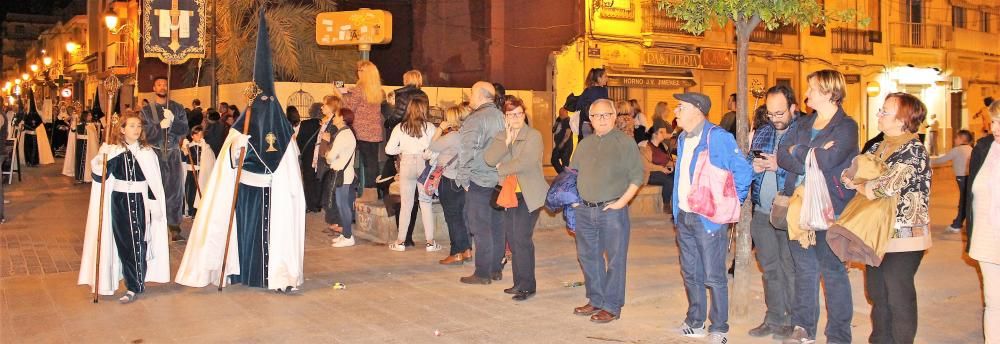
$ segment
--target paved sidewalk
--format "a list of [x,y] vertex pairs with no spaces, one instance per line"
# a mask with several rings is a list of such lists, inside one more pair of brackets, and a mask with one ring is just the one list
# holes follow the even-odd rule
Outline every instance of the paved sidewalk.
[[[9,222],[0,226],[0,343],[226,343],[230,342],[357,343],[701,343],[672,335],[668,331],[682,322],[686,306],[673,231],[664,218],[635,219],[629,254],[627,297],[621,320],[599,326],[571,313],[573,307],[586,303],[583,287],[563,287],[564,282],[582,281],[572,238],[562,230],[541,230],[536,235],[538,294],[527,302],[515,303],[501,290],[511,285],[509,267],[503,281],[485,287],[458,284],[458,278],[472,273],[472,266],[440,266],[436,262],[447,253],[416,250],[399,253],[363,241],[353,248],[336,249],[329,247],[319,215],[309,214],[305,258],[306,282],[300,295],[286,296],[235,285],[219,293],[213,288],[193,289],[174,284],[152,284],[135,304],[119,305],[114,298],[104,297],[98,305],[90,303],[89,288],[76,284],[88,186],[75,186],[53,166],[26,170],[25,181],[7,189]],[[981,294],[976,270],[961,255],[961,236],[942,232],[952,218],[957,196],[950,171],[937,169],[932,204],[935,244],[924,260],[917,277],[920,312],[919,343],[981,343]],[[745,336],[763,317],[762,286],[755,282],[750,319],[733,319],[729,343],[774,343]],[[855,304],[854,341],[865,343],[870,330],[861,270],[850,270]],[[172,270],[176,271],[184,245],[171,245]],[[334,282],[346,283],[347,290],[331,289]],[[753,271],[756,282],[761,273]]]

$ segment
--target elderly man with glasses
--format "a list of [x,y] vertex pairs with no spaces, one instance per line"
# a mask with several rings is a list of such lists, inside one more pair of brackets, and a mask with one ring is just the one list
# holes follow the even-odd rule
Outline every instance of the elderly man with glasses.
[[591,104],[588,110],[595,133],[581,140],[570,166],[578,171],[578,189],[583,202],[575,206],[577,226],[576,231],[577,254],[585,277],[586,296],[589,300],[588,304],[574,309],[574,314],[589,316],[591,321],[597,323],[607,323],[619,318],[624,302],[627,254],[630,232],[628,204],[643,183],[643,163],[636,144],[633,139],[615,128],[616,111],[613,102],[607,99],[600,99]]

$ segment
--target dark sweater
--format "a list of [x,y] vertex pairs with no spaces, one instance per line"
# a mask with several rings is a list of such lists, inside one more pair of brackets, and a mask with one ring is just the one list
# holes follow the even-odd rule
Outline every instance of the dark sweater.
[[[968,179],[966,184],[969,192],[966,197],[965,202],[962,206],[966,208],[966,213],[968,218],[966,228],[968,238],[972,237],[974,218],[975,214],[973,210],[973,199],[975,196],[971,191],[972,186],[984,163],[994,141],[994,138],[991,134],[978,140],[971,154]],[[968,253],[969,247],[969,242],[967,242],[966,250]]]
[[591,121],[589,115],[589,108],[593,102],[599,99],[609,99],[609,92],[607,87],[599,86],[587,87],[577,100],[577,108],[580,112],[580,123],[589,122]]
[[[856,191],[847,189],[840,183],[840,177],[844,169],[849,167],[853,159],[859,153],[858,140],[858,124],[844,113],[842,107],[824,128],[812,140],[811,135],[812,127],[818,116],[815,112],[811,115],[803,117],[796,121],[783,138],[779,145],[777,152],[778,166],[788,172],[785,182],[783,194],[791,196],[797,185],[798,177],[805,175],[805,162],[810,148],[815,148],[816,163],[823,172],[835,214],[839,215],[854,196]],[[835,143],[830,149],[821,148],[831,141]]]

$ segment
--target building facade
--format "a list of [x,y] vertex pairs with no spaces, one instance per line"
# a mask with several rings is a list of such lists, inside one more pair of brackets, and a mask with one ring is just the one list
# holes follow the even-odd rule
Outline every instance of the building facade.
[[[790,85],[801,97],[807,86],[805,77],[814,70],[835,69],[844,73],[848,84],[843,109],[860,124],[860,142],[879,134],[875,114],[886,94],[894,92],[913,93],[926,103],[929,113],[937,116],[941,132],[937,145],[947,147],[954,130],[970,127],[970,115],[982,108],[982,97],[1000,94],[1000,53],[998,23],[1000,5],[992,0],[861,0],[848,2],[837,0],[823,3],[827,11],[854,10],[860,18],[869,18],[869,25],[835,21],[821,27],[782,27],[770,32],[760,25],[751,36],[749,67],[749,87],[762,89],[779,84]],[[579,10],[584,12],[586,33],[552,54],[550,64],[553,92],[558,103],[571,93],[580,94],[585,86],[584,79],[590,68],[603,67],[609,71],[610,96],[616,100],[637,99],[648,117],[658,101],[666,101],[671,107],[676,104],[671,94],[687,91],[699,91],[712,98],[714,104],[708,118],[717,123],[727,110],[727,95],[736,92],[735,54],[735,36],[732,25],[714,28],[700,35],[692,35],[680,29],[682,23],[659,10],[656,1],[634,0],[587,0]],[[750,96],[750,106],[763,103]]]

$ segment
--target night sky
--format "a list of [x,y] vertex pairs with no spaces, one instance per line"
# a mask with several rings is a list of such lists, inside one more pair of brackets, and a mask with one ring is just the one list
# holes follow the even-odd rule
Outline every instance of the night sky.
[[27,1],[5,0],[0,2],[0,21],[7,12],[34,14],[41,14],[45,15],[52,14],[52,10],[58,8],[63,8],[72,1],[68,0],[35,0]]

